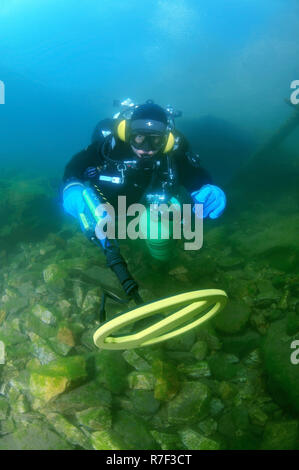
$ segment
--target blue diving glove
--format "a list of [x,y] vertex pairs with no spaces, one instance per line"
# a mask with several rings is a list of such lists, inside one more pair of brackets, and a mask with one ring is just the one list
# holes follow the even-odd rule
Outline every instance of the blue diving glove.
[[208,216],[212,219],[218,218],[223,212],[226,206],[226,197],[224,192],[218,187],[214,185],[206,184],[199,190],[192,192],[191,195],[195,203],[199,204],[203,204],[203,218]]
[[71,182],[64,188],[63,193],[63,207],[66,212],[76,218],[77,218],[80,213],[84,212],[85,204],[82,193],[85,187],[82,183],[78,182]]

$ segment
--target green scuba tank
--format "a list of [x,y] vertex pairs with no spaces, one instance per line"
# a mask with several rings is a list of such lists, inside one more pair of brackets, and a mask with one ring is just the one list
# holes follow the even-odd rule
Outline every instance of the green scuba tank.
[[173,254],[175,241],[173,238],[174,232],[174,224],[180,224],[180,204],[178,200],[173,197],[165,203],[162,200],[158,201],[158,195],[152,195],[157,197],[152,199],[155,201],[148,206],[141,216],[139,224],[140,228],[140,231],[145,239],[150,255],[154,258],[161,261],[166,261],[170,259]]

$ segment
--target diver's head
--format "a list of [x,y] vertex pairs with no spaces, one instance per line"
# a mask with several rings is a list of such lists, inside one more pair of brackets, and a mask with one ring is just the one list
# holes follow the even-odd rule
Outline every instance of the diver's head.
[[134,111],[130,120],[130,128],[129,141],[132,149],[139,158],[150,157],[156,155],[164,149],[167,142],[168,135],[167,128],[168,122],[167,115],[163,108],[153,103],[147,103],[137,107]]

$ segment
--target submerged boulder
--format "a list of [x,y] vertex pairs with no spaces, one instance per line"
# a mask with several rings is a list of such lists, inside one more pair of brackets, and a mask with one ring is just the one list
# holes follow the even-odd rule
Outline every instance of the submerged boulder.
[[43,402],[47,402],[64,392],[71,387],[79,384],[87,378],[86,363],[83,356],[75,356],[73,357],[65,358],[54,361],[31,372],[30,383],[30,391],[33,396]]

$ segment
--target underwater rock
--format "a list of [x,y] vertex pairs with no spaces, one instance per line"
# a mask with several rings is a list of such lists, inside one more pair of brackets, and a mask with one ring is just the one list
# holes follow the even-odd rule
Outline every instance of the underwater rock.
[[171,401],[167,403],[167,407],[168,419],[171,424],[178,425],[182,425],[195,422],[207,412],[210,399],[210,392],[208,388],[205,384],[198,382],[184,382],[180,391]]
[[129,368],[127,363],[124,359],[121,352],[117,351],[102,350],[96,354],[94,359],[95,363],[96,381],[100,384],[104,385],[107,389],[116,394],[121,394],[128,386],[128,381],[127,376]]
[[44,323],[51,326],[56,325],[57,320],[55,315],[49,310],[43,306],[38,304],[31,309],[31,313]]
[[129,411],[133,412],[133,413],[143,417],[146,416],[150,416],[156,413],[160,406],[160,402],[155,399],[153,391],[141,390],[129,390],[126,394],[129,400],[129,406],[123,407]]
[[204,377],[209,377],[211,376],[211,372],[208,363],[205,361],[199,361],[194,364],[190,365],[180,364],[178,366],[178,371],[185,375],[189,378],[194,379]]
[[206,437],[193,430],[189,429],[185,429],[178,432],[184,445],[187,449],[192,450],[219,450],[221,446],[220,443],[212,439]]
[[47,364],[59,358],[59,355],[55,353],[49,345],[48,342],[36,334],[34,333],[29,333],[28,337],[29,336],[32,343],[31,348],[33,356],[37,358],[43,365]]
[[173,399],[178,392],[180,388],[180,383],[179,378],[176,367],[171,364],[158,359],[153,362],[153,373],[156,380],[155,384],[154,395],[157,400],[161,401],[166,402]]
[[80,425],[90,431],[92,430],[96,431],[101,430],[109,430],[112,425],[112,421],[111,412],[109,408],[105,406],[99,406],[95,407],[92,407],[79,412],[74,413],[79,424]]
[[167,350],[180,351],[190,351],[196,339],[196,333],[192,330],[180,335],[176,337],[172,338],[165,343],[165,349]]
[[160,446],[162,450],[179,450],[184,449],[184,446],[177,435],[170,433],[166,433],[157,431],[153,430],[155,431],[151,431],[151,434]]
[[262,345],[262,354],[263,364],[267,377],[267,381],[268,387],[274,399],[282,406],[294,409],[292,410],[299,414],[299,365],[296,365],[291,362],[291,355],[293,351],[291,348],[292,341],[299,340],[299,333],[293,336],[287,335],[287,318],[273,323],[269,328],[266,336]]
[[134,350],[126,350],[122,355],[126,362],[134,368],[139,371],[146,371],[146,370],[150,371],[151,367],[149,363],[145,360]]
[[223,333],[228,334],[232,334],[237,333],[244,329],[248,321],[250,314],[250,309],[245,303],[233,301],[230,301],[228,304],[212,321],[216,329]]
[[24,426],[20,427],[13,433],[0,438],[0,450],[71,450],[72,448],[63,438],[59,436],[43,423],[35,423],[29,426]]
[[223,344],[223,352],[234,354],[242,357],[248,353],[259,347],[262,339],[261,335],[256,332],[251,330],[246,330],[243,334],[239,335],[229,336],[222,338]]
[[153,438],[148,430],[146,425],[144,421],[136,416],[132,415],[126,411],[123,410],[116,413],[113,429],[120,437],[125,443],[127,449],[142,450],[153,450],[159,447]]
[[220,352],[212,355],[208,358],[208,363],[213,377],[218,380],[229,380],[235,377],[240,372],[242,367],[239,363],[239,359],[235,356],[231,354],[221,353]]
[[155,384],[155,378],[154,374],[150,372],[132,371],[128,376],[128,382],[129,388],[133,389],[142,390],[150,390],[148,391],[154,390]]
[[86,295],[82,304],[82,309],[84,313],[87,313],[91,311],[93,312],[99,310],[101,302],[101,298],[99,294],[98,289],[93,289],[88,291]]
[[248,410],[249,415],[251,423],[260,426],[264,426],[266,423],[268,419],[268,416],[259,406],[255,405],[249,405]]
[[111,392],[99,386],[99,384],[95,381],[90,381],[85,384],[58,396],[55,400],[48,403],[47,406],[47,410],[49,410],[67,415],[72,415],[76,412],[91,408],[91,407],[106,406],[110,406],[112,401]]
[[86,362],[83,356],[72,356],[74,357],[65,358],[54,361],[35,370],[31,373],[30,380],[30,391],[32,395],[43,402],[47,402],[64,392],[71,387],[73,387],[79,384],[86,379],[87,375],[86,368]]
[[46,413],[47,419],[56,431],[59,434],[67,441],[75,446],[79,446],[84,449],[93,449],[88,439],[83,432],[79,430],[79,429],[58,413]]
[[57,307],[59,311],[63,317],[68,317],[71,311],[72,305],[72,304],[65,299],[62,299],[64,300],[60,300],[57,304]]
[[59,288],[63,288],[64,286],[64,280],[67,276],[66,271],[56,264],[51,264],[45,268],[43,272],[43,276],[45,283],[51,286]]
[[97,431],[91,434],[91,439],[93,448],[96,450],[126,450],[127,446],[117,437],[115,435],[113,432],[104,430],[100,430],[102,431]]
[[1,396],[0,397],[0,420],[5,420],[7,416],[9,408],[9,403],[7,399],[5,397]]
[[73,291],[75,302],[78,308],[81,308],[83,303],[83,290],[81,286],[76,282],[73,287]]
[[201,340],[199,340],[192,346],[191,351],[191,352],[198,361],[204,360],[206,356],[208,351],[208,346],[206,342]]
[[261,450],[298,450],[298,421],[294,420],[288,420],[290,421],[270,422],[267,423],[265,429],[261,446]]
[[75,347],[76,343],[74,334],[72,330],[66,323],[62,322],[59,326],[57,330],[57,334],[53,337],[49,338],[49,342],[54,351],[58,354],[64,356],[68,355],[71,350]]

